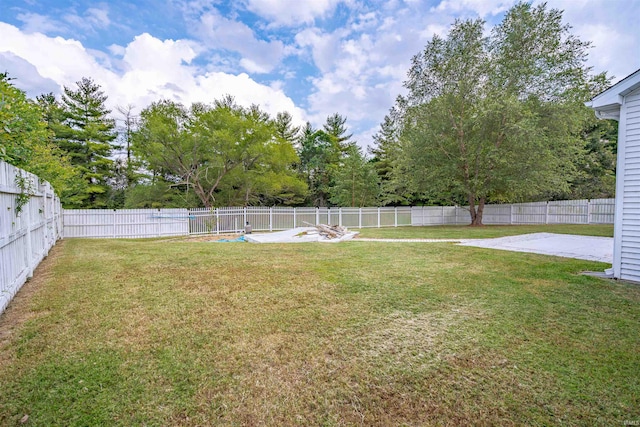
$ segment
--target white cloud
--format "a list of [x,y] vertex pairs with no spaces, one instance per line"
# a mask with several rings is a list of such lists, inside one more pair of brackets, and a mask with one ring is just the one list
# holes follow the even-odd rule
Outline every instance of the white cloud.
[[106,6],[103,5],[102,7],[96,7],[87,9],[86,13],[86,17],[91,24],[95,27],[100,28],[105,28],[109,26],[111,22],[108,16],[109,12]]
[[442,37],[445,37],[450,27],[446,25],[434,24],[428,24],[424,30],[419,32],[422,39],[429,40],[435,35]]
[[60,21],[49,16],[31,12],[17,14],[17,19],[23,23],[22,30],[28,33],[33,33],[37,32],[45,34],[50,33],[57,33],[72,34],[77,33],[79,29],[83,32],[93,32],[100,29],[104,29],[110,26],[111,22],[108,9],[106,5],[102,4],[87,9],[84,13],[80,14],[71,9],[63,15]]
[[495,16],[510,9],[516,2],[516,0],[442,0],[437,6],[432,8],[431,10],[437,12],[447,12],[458,13],[468,11],[472,11],[482,18],[491,15]]
[[160,40],[146,33],[135,37],[133,41],[124,49],[123,59],[129,65],[131,70],[154,71],[161,73],[169,72],[173,67],[166,68],[170,65],[190,64],[193,59],[197,56],[198,45],[193,42],[182,40]]
[[[575,26],[575,33],[579,35],[582,40],[590,40],[592,43],[592,47],[589,52],[590,61],[594,68],[594,72],[608,71],[609,76],[614,75],[618,79],[624,78],[634,70],[629,68],[619,60],[635,50],[638,51],[638,40],[634,40],[631,36],[620,33],[617,28],[602,24],[587,24]],[[640,61],[636,60],[636,67],[640,66]],[[611,40],[616,40],[615,44],[611,44]]]
[[[594,72],[607,71],[609,76],[615,76],[614,82],[625,77],[640,68],[640,31],[637,31],[637,18],[640,14],[640,2],[634,1],[613,3],[608,0],[548,0],[547,9],[555,8],[563,11],[563,21],[573,26],[572,33],[578,36],[582,41],[592,41],[593,47],[589,52],[589,59],[588,64],[594,67]],[[542,2],[538,0],[536,4]]]
[[359,14],[356,21],[350,26],[353,31],[361,31],[369,29],[369,30],[373,29],[377,26],[378,22],[377,15],[375,12],[370,12],[363,14]]
[[57,37],[53,38],[37,32],[28,34],[11,25],[0,22],[0,32],[3,36],[0,40],[0,51],[11,52],[35,66],[38,72],[42,77],[50,79],[61,85],[70,85],[77,81],[84,76],[93,76],[104,81],[111,81],[113,77],[112,72],[99,64],[94,57],[89,54],[79,41]]
[[340,54],[339,50],[341,39],[350,33],[346,30],[341,30],[331,33],[324,33],[320,30],[316,28],[308,28],[296,34],[295,40],[298,45],[303,48],[310,48],[315,65],[319,68],[321,72],[327,72],[333,67],[337,57]]
[[40,94],[59,91],[60,87],[55,81],[42,77],[34,66],[22,58],[10,52],[0,52],[0,64],[2,64],[2,71],[7,72],[10,78],[15,79],[11,82],[26,90],[28,97],[34,98]]
[[[398,95],[404,92],[402,84],[410,65],[411,57],[419,52],[434,32],[443,33],[447,28],[419,17],[415,10],[401,5],[402,9],[363,13],[357,16],[352,24],[329,33],[322,32],[319,28],[307,28],[296,35],[296,41],[301,48],[309,49],[315,64],[322,74],[312,79],[313,91],[307,98],[309,116],[314,126],[320,126],[329,114],[337,112],[348,117],[347,124],[356,129],[371,129],[382,120]],[[363,147],[371,142],[372,131],[358,133],[359,142]],[[375,22],[374,28],[368,27]]]
[[64,39],[60,37],[52,38],[39,33],[26,34],[14,26],[0,22],[0,53],[6,58],[10,57],[19,69],[28,70],[30,78],[16,80],[16,85],[31,94],[34,88],[44,87],[48,89],[55,84],[59,93],[63,85],[74,87],[75,82],[86,76],[94,79],[109,97],[107,104],[113,111],[117,105],[133,105],[139,110],[163,98],[172,99],[188,105],[196,101],[208,103],[227,94],[233,95],[241,105],[258,104],[271,115],[284,111],[290,111],[296,123],[304,123],[305,115],[283,91],[277,84],[270,86],[259,84],[243,73],[237,75],[220,72],[207,72],[191,64],[203,47],[193,41],[183,40],[160,40],[146,33],[138,36],[125,47],[113,47],[112,51],[121,54],[121,71],[116,71],[104,67],[94,54],[77,41]]
[[73,10],[63,16],[64,21],[68,23],[76,30],[80,29],[80,30],[93,32],[98,29],[104,29],[110,26],[111,22],[109,18],[109,11],[105,5],[101,5],[97,7],[88,8],[83,14],[79,14],[74,11]]
[[36,13],[21,13],[17,15],[17,19],[23,23],[22,29],[27,33],[39,32],[46,33],[53,31],[59,31],[65,27],[59,22],[50,18],[50,17]]
[[293,26],[298,26],[313,22],[315,18],[327,16],[336,6],[342,0],[245,0],[247,9],[258,15],[271,21],[274,25]]
[[264,73],[272,71],[280,62],[285,53],[285,48],[283,43],[279,41],[268,41],[257,39],[252,29],[243,23],[223,17],[216,11],[204,13],[199,19],[198,26],[196,32],[206,46],[212,49],[224,49],[239,53],[242,57],[240,64],[246,71],[257,73]]

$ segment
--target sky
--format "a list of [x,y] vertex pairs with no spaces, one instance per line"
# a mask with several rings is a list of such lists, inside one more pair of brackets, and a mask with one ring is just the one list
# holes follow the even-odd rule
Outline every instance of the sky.
[[[229,93],[242,105],[257,104],[274,117],[277,112],[288,111],[299,125],[307,121],[319,128],[329,114],[338,113],[347,117],[347,125],[355,140],[363,147],[372,145],[372,137],[399,94],[405,94],[403,85],[412,57],[421,51],[434,34],[445,36],[455,19],[482,18],[487,22],[487,30],[499,22],[515,1],[511,0],[180,0],[95,1],[79,0],[0,0],[0,72],[8,72],[14,84],[32,97],[49,92],[60,94],[65,86],[72,88],[83,77],[90,77],[101,86],[108,98],[107,105],[118,119],[117,107],[132,106],[134,113],[161,99],[171,99],[189,105],[194,102],[211,102]],[[582,41],[592,41],[588,63],[595,73],[605,71],[617,81],[640,68],[640,34],[637,19],[640,14],[640,0],[548,0],[547,5],[564,11],[564,20]]]

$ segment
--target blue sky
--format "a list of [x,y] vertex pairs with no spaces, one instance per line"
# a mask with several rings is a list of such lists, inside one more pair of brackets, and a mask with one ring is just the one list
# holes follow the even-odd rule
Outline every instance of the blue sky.
[[[435,33],[444,35],[456,18],[484,18],[490,26],[499,22],[514,0],[235,0],[139,0],[135,1],[35,0],[0,0],[0,71],[8,71],[15,84],[32,96],[45,92],[60,93],[63,86],[71,86],[83,76],[91,77],[102,86],[109,98],[108,107],[132,105],[135,112],[164,97],[188,104],[197,101],[208,102],[230,93],[242,104],[256,103],[272,115],[280,111],[289,111],[298,123],[309,121],[315,126],[321,126],[328,114],[339,112],[348,118],[347,124],[361,146],[368,146],[381,121],[400,93],[412,56],[419,52]],[[565,21],[573,26],[573,33],[594,44],[588,62],[596,72],[605,71],[619,79],[640,68],[640,36],[637,19],[640,14],[640,0],[548,0],[548,7],[564,10]]]

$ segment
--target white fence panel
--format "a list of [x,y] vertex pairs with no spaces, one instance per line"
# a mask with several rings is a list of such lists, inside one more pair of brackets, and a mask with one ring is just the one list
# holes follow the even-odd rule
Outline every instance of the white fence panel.
[[615,208],[615,199],[591,199],[589,206],[589,224],[611,224],[614,222]]
[[[310,224],[323,224],[340,225],[350,228],[383,227],[398,226],[467,225],[471,222],[468,207],[451,206],[421,207],[314,208],[262,207],[239,207],[182,209],[134,210],[65,210],[65,237],[154,237],[171,235],[236,233],[243,232],[248,221],[254,232],[283,230]],[[484,224],[506,224],[591,223],[608,224],[613,223],[614,199],[600,199],[592,201],[585,200],[552,202],[539,202],[508,205],[486,205],[483,217]]]
[[521,224],[525,225],[530,224],[545,224],[547,215],[547,202],[533,202],[531,203],[524,203],[511,205],[512,209],[511,222],[506,222],[506,224]]
[[554,201],[548,202],[549,214],[549,218],[548,223],[553,224],[589,224],[588,205],[588,200],[573,200],[571,201]]
[[[303,207],[301,208],[295,208],[294,212],[295,220],[296,227],[303,227],[308,225],[306,224],[316,224],[317,217],[316,212],[316,208],[310,207],[312,208]],[[253,209],[252,207],[247,209]]]
[[484,209],[483,216],[483,223],[488,225],[509,224],[512,222],[512,212],[513,210],[511,205],[486,205]]
[[298,225],[294,214],[295,211],[294,208],[288,208],[280,207],[278,208],[272,208],[273,212],[273,223],[272,230],[283,230],[287,229],[294,228]]
[[64,210],[63,219],[65,237],[110,238],[137,238],[185,235],[189,233],[189,215],[187,209],[122,209],[118,210],[98,209],[78,209]]
[[[4,310],[11,300],[28,278],[32,277],[34,269],[48,253],[50,249],[62,235],[60,202],[49,183],[39,180],[37,176],[0,161],[0,314]],[[30,195],[18,213],[18,196],[24,192]],[[16,183],[20,180],[26,184],[23,189]]]
[[[577,200],[523,203],[518,204],[486,205],[483,212],[483,223],[489,225],[532,224],[614,224],[615,199],[594,199],[592,200]],[[470,216],[468,207],[425,207],[411,207],[411,224],[415,226],[446,225],[465,225],[470,223]]]

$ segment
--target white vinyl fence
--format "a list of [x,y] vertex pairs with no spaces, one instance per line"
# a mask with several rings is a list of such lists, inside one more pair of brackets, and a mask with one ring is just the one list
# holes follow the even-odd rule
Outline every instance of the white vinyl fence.
[[[524,203],[518,204],[486,205],[483,214],[483,224],[489,225],[564,224],[614,224],[615,199],[586,199],[584,200],[574,200]],[[471,222],[468,208],[455,206],[456,207],[413,207],[411,211],[412,220],[411,224],[415,226],[446,225],[467,225]]]
[[310,224],[336,224],[351,228],[407,226],[411,224],[412,213],[410,207],[354,208],[295,208],[273,207],[229,207],[210,209],[203,208],[189,209],[84,210],[64,210],[64,237],[112,238],[128,238],[230,233],[243,232],[248,221],[254,231],[269,231],[284,230]]
[[[129,238],[231,233],[243,232],[247,221],[254,231],[278,231],[313,224],[335,224],[353,228],[446,225],[466,225],[470,223],[469,209],[462,207],[399,207],[367,208],[296,208],[274,207],[226,207],[227,208],[107,210],[64,210],[64,237],[115,238]],[[613,224],[615,199],[584,200],[540,202],[505,205],[486,205],[482,222],[487,225],[530,224]]]
[[64,230],[64,237],[109,238],[130,238],[155,237],[185,235],[189,234],[189,211],[185,209],[122,209],[118,210],[100,209],[65,209],[63,214]]
[[[49,183],[41,180],[34,175],[0,161],[0,313],[2,313],[13,297],[28,278],[32,277],[34,269],[48,253],[50,248],[62,237],[62,219],[60,202]],[[22,199],[25,203],[20,206]]]

